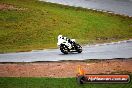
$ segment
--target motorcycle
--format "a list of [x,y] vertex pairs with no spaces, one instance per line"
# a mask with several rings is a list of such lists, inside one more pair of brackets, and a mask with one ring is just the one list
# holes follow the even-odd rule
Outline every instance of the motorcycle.
[[57,44],[60,49],[61,52],[65,54],[68,54],[70,52],[76,52],[81,53],[82,52],[82,48],[79,44],[75,42],[75,39],[70,39],[66,37],[64,37],[61,35],[59,35],[58,38],[58,43]]

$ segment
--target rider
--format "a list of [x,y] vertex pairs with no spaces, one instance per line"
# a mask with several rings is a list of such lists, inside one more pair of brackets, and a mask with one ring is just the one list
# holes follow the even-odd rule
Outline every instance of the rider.
[[58,37],[58,41],[60,39],[66,40],[64,41],[68,41],[68,43],[73,44],[75,42],[71,41],[72,40],[66,37],[61,36],[63,35],[59,35]]
[[58,38],[58,43],[59,41],[63,42],[61,41],[66,41],[67,42],[67,46],[70,48],[72,48],[72,46],[74,43],[75,42],[71,41],[72,40],[66,37],[61,36],[63,35],[59,35]]

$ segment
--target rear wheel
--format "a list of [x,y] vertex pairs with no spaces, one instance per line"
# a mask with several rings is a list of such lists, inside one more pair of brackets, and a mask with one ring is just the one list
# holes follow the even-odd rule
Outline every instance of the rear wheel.
[[61,45],[60,48],[61,52],[65,54],[68,54],[69,49],[68,48],[66,45]]

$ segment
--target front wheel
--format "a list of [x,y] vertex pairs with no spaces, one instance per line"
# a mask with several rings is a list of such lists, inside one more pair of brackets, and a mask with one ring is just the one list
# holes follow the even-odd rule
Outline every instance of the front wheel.
[[82,47],[78,44],[76,44],[76,51],[79,53],[83,52],[82,51]]
[[65,45],[61,45],[60,48],[61,52],[65,54],[68,54],[68,50],[69,51],[67,46]]

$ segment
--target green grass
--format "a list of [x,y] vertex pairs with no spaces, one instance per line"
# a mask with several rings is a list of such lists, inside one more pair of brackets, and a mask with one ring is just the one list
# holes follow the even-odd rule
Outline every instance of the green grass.
[[108,84],[104,83],[100,84],[85,84],[81,85],[77,84],[76,79],[74,78],[9,78],[3,77],[5,78],[0,78],[0,88],[132,88],[132,82],[123,84]]
[[107,42],[121,40],[128,39],[132,38],[132,18],[125,17],[117,15],[113,15],[111,14],[93,11],[80,8],[77,8],[48,3],[44,2],[40,2],[36,0],[0,0],[0,3],[5,3],[10,4],[16,7],[17,8],[22,8],[25,10],[0,10],[0,53],[10,52],[27,51],[35,49],[52,48],[56,48],[56,46],[57,38],[58,34],[62,34],[71,38],[76,38],[79,43],[83,44],[87,44],[103,42]]

